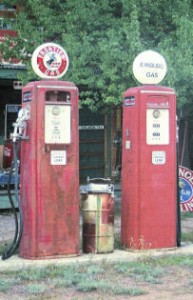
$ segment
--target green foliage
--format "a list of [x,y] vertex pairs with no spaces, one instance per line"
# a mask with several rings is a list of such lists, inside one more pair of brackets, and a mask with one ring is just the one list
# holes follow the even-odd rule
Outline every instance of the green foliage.
[[193,7],[192,1],[188,0],[181,1],[165,0],[158,1],[144,0],[70,0],[66,1],[58,0],[50,0],[46,1],[40,0],[8,0],[10,5],[18,4],[22,9],[18,11],[14,25],[19,37],[13,39],[15,43],[15,47],[10,48],[10,40],[0,45],[5,57],[17,57],[26,63],[28,72],[27,78],[19,78],[25,81],[37,79],[31,69],[30,56],[37,46],[45,42],[56,42],[65,48],[70,58],[69,70],[63,79],[75,82],[79,86],[81,103],[88,106],[91,110],[95,111],[109,105],[116,105],[121,102],[123,90],[138,84],[132,75],[132,64],[136,55],[143,50],[152,49],[161,53],[166,59],[168,67],[168,74],[162,84],[174,87],[177,93],[179,106],[192,102],[193,94],[191,83],[193,72],[193,58],[192,54],[193,44],[193,23],[192,19]]
[[193,12],[193,7],[191,1],[187,0],[182,2],[180,1],[176,1],[172,11],[172,20],[175,30],[163,40],[159,44],[159,48],[163,49],[163,53],[167,60],[168,64],[168,75],[166,79],[165,83],[175,88],[177,92],[178,97],[178,101],[179,107],[187,103],[191,103],[192,101],[193,92],[191,86],[191,82],[193,74],[193,58],[192,54],[193,40],[192,38],[193,34],[193,22],[191,17]]

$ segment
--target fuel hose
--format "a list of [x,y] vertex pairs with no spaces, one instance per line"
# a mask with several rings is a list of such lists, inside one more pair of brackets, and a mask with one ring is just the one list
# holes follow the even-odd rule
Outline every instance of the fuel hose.
[[[12,242],[9,246],[5,245],[4,252],[2,256],[2,260],[5,260],[9,258],[14,254],[18,247],[22,236],[23,228],[23,221],[22,210],[20,201],[19,196],[19,170],[18,155],[20,147],[20,141],[16,142],[13,142],[13,147],[14,157],[11,165],[11,169],[9,175],[8,183],[7,187],[8,195],[11,207],[13,212],[15,223],[15,232],[14,237]],[[19,214],[20,215],[18,215],[16,207],[15,207],[13,199],[11,193],[11,180],[13,173],[14,170],[15,172],[14,191],[15,195],[15,199],[18,206]]]

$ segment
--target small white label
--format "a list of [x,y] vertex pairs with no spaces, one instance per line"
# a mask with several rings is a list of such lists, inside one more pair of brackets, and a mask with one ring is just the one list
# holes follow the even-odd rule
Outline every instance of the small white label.
[[162,165],[166,163],[166,152],[164,151],[152,151],[152,164],[157,165]]
[[58,151],[52,150],[50,154],[50,164],[53,165],[66,165],[66,151]]
[[131,149],[131,142],[132,141],[128,140],[126,142],[125,148],[127,149]]

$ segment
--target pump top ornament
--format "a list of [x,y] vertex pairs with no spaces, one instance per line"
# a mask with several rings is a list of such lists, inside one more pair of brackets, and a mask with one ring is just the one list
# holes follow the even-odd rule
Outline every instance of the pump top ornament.
[[68,69],[69,64],[69,60],[68,56],[66,52],[60,45],[53,43],[45,43],[36,48],[32,55],[31,63],[32,65],[33,70],[39,77],[47,79],[55,79],[60,78],[65,75]]
[[138,54],[133,63],[133,73],[136,79],[142,84],[159,84],[164,78],[166,74],[167,70],[167,66],[164,57],[157,52],[150,50],[146,50],[148,51],[144,51],[139,54]]

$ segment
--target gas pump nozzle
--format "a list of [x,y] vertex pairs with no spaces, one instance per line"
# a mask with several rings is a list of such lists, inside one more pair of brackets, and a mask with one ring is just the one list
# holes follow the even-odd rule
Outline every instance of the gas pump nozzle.
[[30,138],[26,136],[26,131],[27,125],[26,121],[30,119],[30,112],[28,107],[20,109],[19,114],[18,112],[18,117],[15,123],[13,123],[14,131],[11,135],[13,142],[16,142],[16,140],[21,139],[26,139]]

